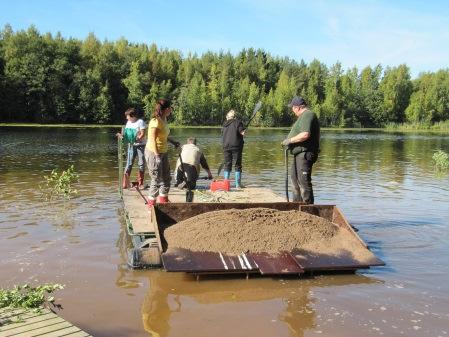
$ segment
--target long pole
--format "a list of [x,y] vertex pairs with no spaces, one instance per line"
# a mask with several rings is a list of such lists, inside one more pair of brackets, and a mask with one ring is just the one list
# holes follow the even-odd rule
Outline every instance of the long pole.
[[[117,145],[118,151],[118,173],[119,175],[118,180],[119,184],[118,188],[120,196],[122,196],[123,192],[122,186],[123,180],[123,173],[124,169],[123,164],[123,140],[117,137],[118,147]],[[122,126],[121,130],[121,134],[123,135],[124,129]]]
[[284,155],[285,173],[285,190],[286,198],[287,202],[289,202],[288,185],[288,154],[289,148],[287,147],[289,146],[285,147]]

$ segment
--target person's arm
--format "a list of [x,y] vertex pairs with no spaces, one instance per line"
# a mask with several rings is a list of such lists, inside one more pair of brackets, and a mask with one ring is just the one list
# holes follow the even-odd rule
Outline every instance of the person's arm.
[[120,138],[118,139],[123,139],[123,133],[122,133],[124,129],[123,126],[121,130],[121,131],[117,133],[116,132],[116,137]]
[[309,138],[310,138],[310,132],[304,131],[306,132],[301,132],[295,136],[294,136],[290,138],[290,143],[296,143],[303,142]]
[[138,132],[137,136],[136,137],[136,141],[138,142],[142,140],[144,138],[145,134],[145,129],[140,129]]
[[[305,141],[310,138],[310,133],[313,116],[313,114],[306,114],[308,115],[304,115],[301,121],[301,124],[297,132],[300,132],[295,135],[294,135],[289,138],[285,139],[282,143],[282,145],[288,145],[296,143],[300,143]],[[309,112],[304,112],[307,113]]]
[[159,155],[156,144],[157,130],[157,128],[151,127],[149,129],[149,137],[148,142],[150,142],[151,146],[154,150],[155,155],[158,157]]
[[146,128],[147,127],[145,123],[141,118],[139,121],[139,129],[136,138],[136,142],[140,142],[141,140],[145,138],[145,134]]
[[246,129],[241,121],[240,120],[238,127],[238,131],[243,137],[245,134]]
[[213,177],[207,162],[205,157],[203,153],[202,153],[200,157],[200,164],[203,169],[208,173],[208,179],[213,179]]

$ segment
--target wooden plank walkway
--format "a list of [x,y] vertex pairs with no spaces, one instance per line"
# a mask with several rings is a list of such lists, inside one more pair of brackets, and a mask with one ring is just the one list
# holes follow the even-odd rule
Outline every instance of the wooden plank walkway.
[[91,335],[83,331],[47,309],[43,309],[39,312],[26,311],[23,309],[0,309],[0,337],[32,337],[36,336],[49,337],[59,337],[63,336],[74,337],[86,337]]

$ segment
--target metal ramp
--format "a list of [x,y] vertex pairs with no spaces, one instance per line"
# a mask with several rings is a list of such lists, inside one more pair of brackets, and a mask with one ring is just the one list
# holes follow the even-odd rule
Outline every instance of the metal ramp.
[[[218,274],[231,273],[271,275],[288,275],[294,274],[298,275],[309,272],[330,271],[339,271],[363,269],[373,266],[383,266],[384,262],[371,253],[367,247],[346,220],[338,208],[333,205],[304,205],[300,203],[288,202],[272,203],[192,203],[187,205],[183,203],[174,203],[159,205],[154,208],[157,231],[156,231],[163,267],[170,272],[184,272],[196,274]],[[238,255],[230,255],[219,252],[199,252],[173,247],[168,247],[164,235],[164,230],[180,221],[199,214],[211,211],[230,209],[243,209],[263,207],[281,210],[298,210],[322,217],[338,225],[343,231],[344,235],[351,236],[361,249],[365,250],[363,260],[357,258],[348,250],[338,254],[313,252],[303,249],[296,249],[292,251],[281,251],[277,254],[244,252]]]

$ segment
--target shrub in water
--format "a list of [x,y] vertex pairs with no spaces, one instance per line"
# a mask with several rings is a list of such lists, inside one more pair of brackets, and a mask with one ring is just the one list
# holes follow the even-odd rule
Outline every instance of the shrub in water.
[[73,164],[67,170],[63,171],[59,174],[56,169],[52,170],[49,176],[43,176],[46,180],[46,187],[44,190],[44,192],[48,201],[52,200],[55,198],[61,197],[65,199],[69,199],[78,193],[78,191],[72,187],[72,184],[78,181],[79,175],[75,172]]
[[432,158],[434,160],[436,169],[440,171],[447,170],[449,167],[449,155],[445,152],[441,150],[437,150],[439,151],[435,152]]

